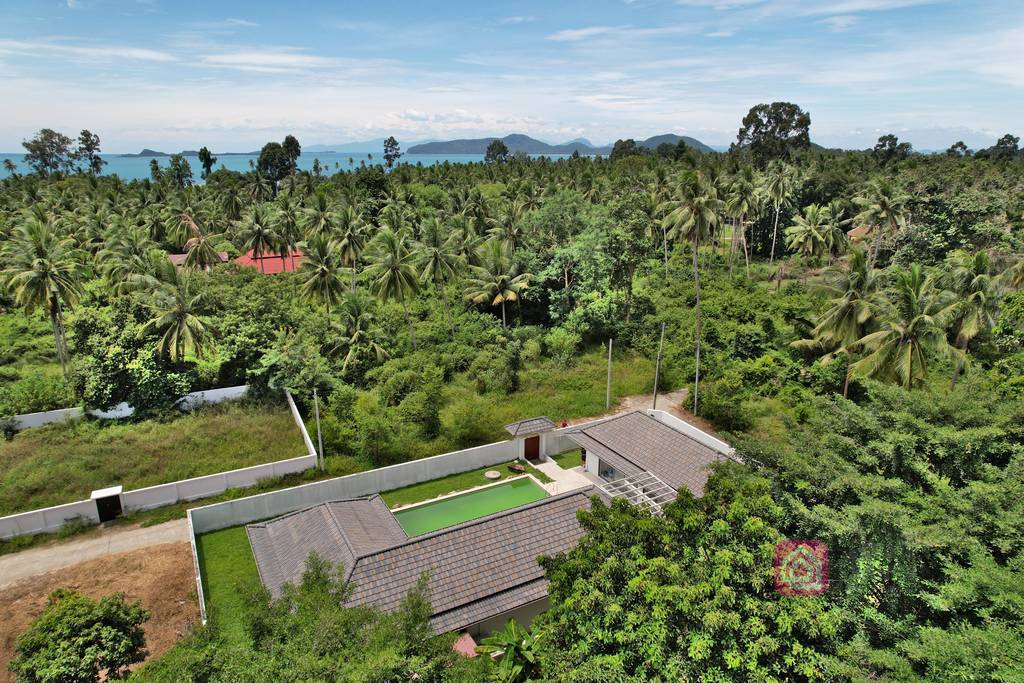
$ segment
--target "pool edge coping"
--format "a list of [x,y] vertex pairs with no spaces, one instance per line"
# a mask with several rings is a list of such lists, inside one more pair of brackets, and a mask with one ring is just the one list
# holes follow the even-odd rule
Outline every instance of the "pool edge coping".
[[529,478],[540,488],[545,492],[545,497],[551,497],[551,495],[540,481],[529,472],[525,472],[501,480],[480,485],[467,489],[452,492],[433,498],[389,509],[392,514],[409,510],[421,506],[465,494],[477,492],[477,491],[502,485],[525,478]]

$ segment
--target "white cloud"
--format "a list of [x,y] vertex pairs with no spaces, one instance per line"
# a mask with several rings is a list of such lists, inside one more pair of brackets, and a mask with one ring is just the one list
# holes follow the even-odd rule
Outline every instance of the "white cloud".
[[598,36],[607,34],[618,29],[617,27],[605,26],[593,26],[574,29],[564,29],[548,36],[548,40],[570,42],[580,41]]
[[532,16],[510,16],[502,19],[500,23],[502,24],[511,25],[532,22],[536,21],[536,17]]
[[340,65],[339,60],[304,53],[294,49],[274,49],[270,50],[245,50],[227,53],[203,55],[199,61],[202,65],[268,73],[281,73],[302,70],[330,68]]
[[154,62],[176,62],[177,57],[169,53],[150,49],[111,45],[96,46],[92,45],[74,45],[62,42],[50,41],[24,41],[0,39],[0,53],[46,56],[66,57],[74,61],[107,61],[136,60]]
[[859,22],[859,18],[854,15],[838,15],[824,18],[819,22],[827,27],[830,31],[837,32],[842,32],[848,30]]

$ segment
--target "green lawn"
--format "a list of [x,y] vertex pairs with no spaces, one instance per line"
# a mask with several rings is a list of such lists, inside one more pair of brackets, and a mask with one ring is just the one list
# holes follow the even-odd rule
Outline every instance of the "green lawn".
[[241,525],[199,535],[196,539],[197,550],[208,614],[215,618],[226,640],[236,643],[247,638],[242,619],[245,598],[249,590],[259,586],[259,576],[244,525]]
[[581,465],[581,449],[577,448],[554,456],[549,456],[563,469],[569,469]]
[[226,403],[208,407],[166,422],[152,420],[135,423],[117,423],[82,420],[70,423],[57,423],[21,432],[10,441],[0,441],[0,515],[40,508],[83,499],[93,490],[117,484],[133,489],[304,455],[305,451],[301,436],[287,408],[254,406],[242,403]]
[[[390,508],[394,508],[436,498],[443,495],[469,489],[502,480],[519,474],[509,471],[508,466],[517,462],[513,460],[508,462],[435,479],[380,493],[383,499]],[[550,483],[551,479],[538,470],[524,463],[520,463],[526,465],[527,471],[543,483]],[[490,480],[484,477],[484,473],[490,470],[496,470],[502,475],[499,480]]]

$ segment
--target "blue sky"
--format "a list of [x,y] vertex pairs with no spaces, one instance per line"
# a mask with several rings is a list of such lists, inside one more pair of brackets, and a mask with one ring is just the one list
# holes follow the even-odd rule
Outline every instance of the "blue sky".
[[108,152],[136,151],[144,146],[172,151],[206,145],[217,151],[244,151],[291,132],[305,144],[349,142],[393,134],[402,141],[524,132],[552,142],[584,136],[597,143],[669,132],[691,135],[711,144],[729,144],[751,104],[782,99],[798,103],[812,114],[812,139],[826,145],[867,148],[881,133],[894,132],[921,148],[943,148],[959,138],[974,146],[991,144],[1002,132],[1024,133],[1024,2],[937,0],[706,0],[587,2],[239,2],[219,0],[3,0],[0,4],[0,150],[11,151],[41,126],[73,133],[85,127],[100,135]]

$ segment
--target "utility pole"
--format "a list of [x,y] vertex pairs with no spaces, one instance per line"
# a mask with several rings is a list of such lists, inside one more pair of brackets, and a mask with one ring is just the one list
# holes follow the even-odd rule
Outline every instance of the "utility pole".
[[610,410],[610,396],[611,390],[612,368],[612,351],[613,339],[610,338],[608,342],[608,353],[607,374],[606,397],[606,410]]
[[658,355],[657,357],[655,381],[654,386],[654,394],[652,406],[652,409],[656,409],[660,376],[660,368],[662,360],[665,329],[665,322],[662,322],[661,327],[661,332]]
[[315,416],[317,431],[319,453],[318,454],[318,463],[321,470],[325,469],[325,462],[323,452],[322,436],[320,422],[318,399],[317,391],[314,387],[313,394],[314,398]]

